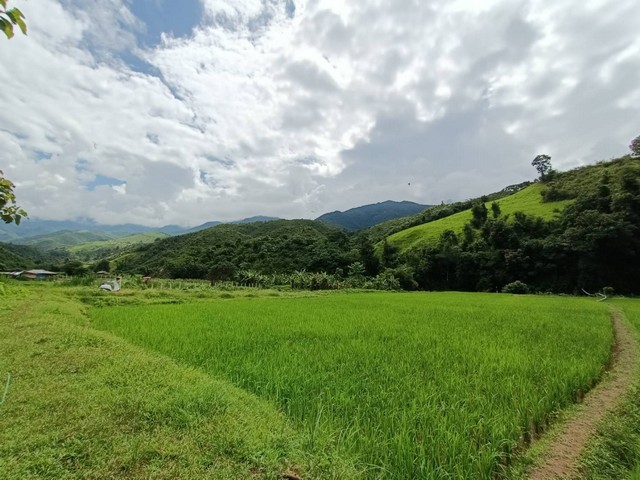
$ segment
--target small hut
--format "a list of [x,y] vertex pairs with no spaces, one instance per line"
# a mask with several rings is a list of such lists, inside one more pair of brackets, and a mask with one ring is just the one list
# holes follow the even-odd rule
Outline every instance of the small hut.
[[41,269],[31,269],[33,270],[28,270],[20,272],[19,277],[30,280],[43,280],[53,278],[59,273],[53,272]]

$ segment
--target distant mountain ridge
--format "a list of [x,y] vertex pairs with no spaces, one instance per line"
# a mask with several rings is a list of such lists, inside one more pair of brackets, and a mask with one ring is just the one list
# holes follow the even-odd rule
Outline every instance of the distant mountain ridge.
[[336,211],[324,214],[315,220],[341,227],[351,231],[365,229],[386,221],[419,213],[432,206],[420,204],[408,201],[387,201],[357,207],[344,211]]
[[[115,239],[137,234],[157,232],[173,236],[182,234],[195,232],[225,223],[239,224],[277,220],[277,217],[256,216],[230,222],[211,221],[194,227],[183,227],[176,225],[168,225],[160,227],[150,227],[134,224],[106,225],[97,223],[91,220],[82,220],[63,221],[32,219],[24,219],[19,226],[12,224],[0,224],[0,243],[13,243],[29,245],[36,244],[46,241],[48,236],[61,237],[67,237],[62,246],[70,246],[92,241]],[[84,241],[67,240],[71,233],[81,233],[80,237],[87,237]]]
[[[172,236],[196,232],[222,224],[244,224],[258,222],[267,222],[279,220],[279,217],[265,216],[254,216],[230,222],[212,221],[192,227],[182,227],[178,225],[167,225],[160,227],[151,227],[135,224],[124,224],[110,225],[100,224],[90,219],[83,219],[63,221],[28,218],[24,219],[19,226],[12,224],[0,224],[0,242],[33,245],[48,241],[47,237],[53,234],[57,238],[52,241],[56,244],[61,237],[66,237],[59,246],[71,246],[83,243],[79,237],[86,237],[85,242],[114,239],[144,233],[160,232]],[[397,218],[417,214],[431,206],[407,201],[389,201],[352,208],[345,211],[334,211],[320,216],[315,220],[353,231],[368,228],[379,223]],[[83,232],[76,240],[68,240],[72,232]],[[49,248],[55,247],[52,243]],[[90,234],[94,234],[93,239]]]

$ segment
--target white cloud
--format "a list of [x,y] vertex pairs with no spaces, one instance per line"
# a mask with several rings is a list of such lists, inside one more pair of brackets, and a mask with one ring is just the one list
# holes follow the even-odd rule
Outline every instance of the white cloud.
[[[29,37],[18,36],[0,48],[0,79],[6,96],[0,116],[0,167],[16,184],[21,204],[34,216],[59,219],[81,216],[112,223],[189,224],[261,214],[288,217],[314,217],[324,212],[389,199],[406,199],[430,203],[482,194],[535,176],[529,162],[538,152],[550,154],[556,167],[564,168],[624,153],[629,140],[637,135],[637,119],[640,112],[640,50],[633,1],[549,2],[383,1],[346,2],[313,0],[295,2],[295,13],[287,0],[202,0],[205,17],[189,38],[164,37],[161,44],[144,51],[135,43],[146,19],[134,17],[124,0],[64,3],[76,7],[68,10],[53,0],[21,4],[29,25]],[[86,188],[98,175],[123,180],[123,185]],[[149,68],[127,66],[126,52],[141,56]]]

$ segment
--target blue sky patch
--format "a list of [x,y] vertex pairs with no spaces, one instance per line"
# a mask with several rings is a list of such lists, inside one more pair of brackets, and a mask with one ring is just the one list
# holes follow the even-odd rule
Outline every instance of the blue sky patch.
[[159,77],[161,76],[160,71],[153,65],[131,52],[126,50],[124,50],[117,53],[121,60],[126,63],[128,67],[132,70],[143,74],[148,75]]
[[34,153],[36,163],[38,163],[42,161],[51,159],[53,155],[53,153],[36,150]]
[[78,172],[83,172],[88,170],[89,166],[90,165],[88,161],[84,159],[79,159],[75,164],[75,170]]
[[159,44],[162,32],[175,37],[189,36],[194,28],[200,24],[203,14],[202,4],[197,0],[183,0],[179,1],[169,0],[137,0],[130,4],[131,12],[146,25],[145,31],[137,33],[140,46],[151,47]]
[[216,157],[212,155],[206,155],[205,157],[208,161],[221,164],[227,168],[231,168],[235,165],[234,161],[228,158],[223,159]]
[[119,186],[125,184],[126,182],[122,180],[115,178],[97,174],[95,178],[86,185],[87,190],[94,191],[96,187],[101,186]]
[[285,7],[287,15],[289,18],[293,18],[295,16],[296,8],[295,4],[293,0],[288,0],[286,1],[286,5]]

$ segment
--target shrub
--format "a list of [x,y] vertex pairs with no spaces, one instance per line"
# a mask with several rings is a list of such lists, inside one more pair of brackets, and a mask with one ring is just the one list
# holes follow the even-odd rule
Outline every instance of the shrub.
[[529,293],[529,289],[528,285],[523,282],[517,280],[505,285],[502,289],[502,293],[520,294],[524,294]]

